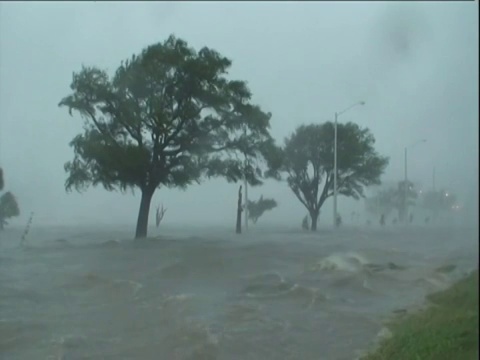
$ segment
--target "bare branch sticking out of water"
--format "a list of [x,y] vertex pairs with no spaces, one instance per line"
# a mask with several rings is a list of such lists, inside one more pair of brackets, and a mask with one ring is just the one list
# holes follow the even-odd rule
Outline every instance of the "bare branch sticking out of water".
[[160,224],[163,219],[164,216],[167,209],[165,208],[164,207],[162,203],[160,210],[160,206],[157,206],[156,215],[156,227],[159,227]]

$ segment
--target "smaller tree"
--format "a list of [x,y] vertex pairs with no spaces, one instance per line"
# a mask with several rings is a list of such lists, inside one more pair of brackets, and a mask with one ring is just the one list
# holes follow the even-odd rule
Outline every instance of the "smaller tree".
[[160,225],[161,221],[162,221],[165,214],[167,210],[168,209],[164,208],[163,203],[160,209],[160,206],[157,206],[156,213],[156,227],[158,228]]
[[302,229],[305,230],[309,230],[310,228],[309,219],[309,215],[307,215],[303,218],[302,223]]
[[0,230],[4,230],[4,226],[8,224],[7,219],[19,216],[20,213],[18,204],[15,197],[11,192],[7,192],[0,197]]
[[263,214],[266,211],[272,210],[274,208],[278,206],[277,202],[273,199],[264,199],[262,194],[259,200],[255,201],[248,201],[248,215],[249,219],[253,221],[254,224],[256,224],[258,220]]
[[400,181],[394,194],[394,199],[395,207],[398,211],[400,221],[407,221],[408,211],[408,207],[415,206],[418,195],[413,183],[409,181],[405,182],[406,181]]
[[395,208],[395,195],[394,197],[395,189],[390,188],[385,189],[381,189],[375,194],[365,199],[365,210],[370,214],[374,216],[379,216],[384,215],[387,217]]
[[456,195],[442,189],[437,191],[428,191],[424,194],[422,204],[424,208],[431,211],[434,219],[436,219],[440,212],[448,212],[452,210],[456,202]]
[[[297,198],[308,210],[311,220],[310,230],[316,231],[321,208],[329,197],[333,196],[334,178],[334,125],[331,121],[323,124],[300,125],[286,140],[283,147],[276,151],[272,151],[269,164],[272,172],[282,173],[286,175],[287,184]],[[380,184],[380,178],[388,163],[388,158],[379,155],[375,149],[375,138],[368,128],[360,128],[356,123],[337,124],[337,190],[339,195],[353,198],[357,200],[364,197],[364,187]]]
[[396,188],[392,186],[380,190],[374,195],[366,199],[365,206],[367,212],[375,216],[380,216],[384,215],[386,217],[394,210],[398,210],[398,215],[401,221],[406,220],[408,206],[415,206],[415,200],[418,196],[413,183],[409,181],[407,183],[408,189],[405,188],[405,181],[399,181]]

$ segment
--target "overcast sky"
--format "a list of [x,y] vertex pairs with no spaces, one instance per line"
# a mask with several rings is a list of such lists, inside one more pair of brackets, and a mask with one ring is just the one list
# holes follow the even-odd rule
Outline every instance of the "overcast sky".
[[[370,128],[377,140],[377,150],[391,159],[383,180],[401,180],[404,168],[404,147],[424,138],[428,141],[411,149],[409,153],[408,177],[428,188],[432,183],[432,171],[435,166],[437,187],[453,187],[467,204],[478,197],[478,2],[407,2],[403,3],[359,2],[171,2],[120,2],[1,2],[0,7],[0,164],[5,170],[6,188],[17,195],[23,215],[14,221],[20,225],[27,221],[30,211],[36,211],[35,222],[44,224],[97,223],[135,223],[139,204],[139,195],[109,193],[101,188],[88,190],[85,194],[65,193],[63,164],[74,156],[68,143],[82,129],[79,117],[69,117],[67,109],[56,106],[61,98],[69,94],[72,72],[80,70],[82,64],[98,66],[112,73],[121,61],[151,44],[163,41],[173,33],[197,49],[205,45],[232,59],[231,77],[247,81],[253,93],[253,101],[272,113],[272,133],[281,142],[298,124],[331,120],[334,113],[360,100],[366,101],[366,106],[355,108],[341,116],[338,121],[353,121]],[[161,189],[154,195],[152,209],[162,201],[168,209],[165,223],[234,223],[237,186],[216,179],[184,191]],[[275,197],[281,206],[261,219],[267,222],[290,222],[296,225],[306,213],[285,184],[268,183],[262,187],[249,190],[251,197]],[[363,208],[363,203],[340,199],[339,213]],[[322,210],[320,223],[331,222],[332,201],[328,200]]]

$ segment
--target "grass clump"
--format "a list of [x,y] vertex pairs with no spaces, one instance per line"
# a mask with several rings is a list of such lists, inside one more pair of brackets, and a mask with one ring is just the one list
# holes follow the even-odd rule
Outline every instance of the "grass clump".
[[379,348],[374,352],[366,356],[361,360],[477,360],[479,356],[479,272],[476,270],[446,290],[432,294],[427,297],[432,304],[426,309],[393,321],[389,326],[393,333],[392,337],[381,342]]

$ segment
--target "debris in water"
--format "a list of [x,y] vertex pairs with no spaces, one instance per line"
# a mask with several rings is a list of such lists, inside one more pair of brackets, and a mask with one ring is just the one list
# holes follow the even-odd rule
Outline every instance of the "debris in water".
[[30,217],[23,234],[22,235],[21,239],[20,246],[23,246],[24,245],[26,241],[26,237],[29,231],[31,223],[32,223],[34,212],[31,212],[31,213]]

